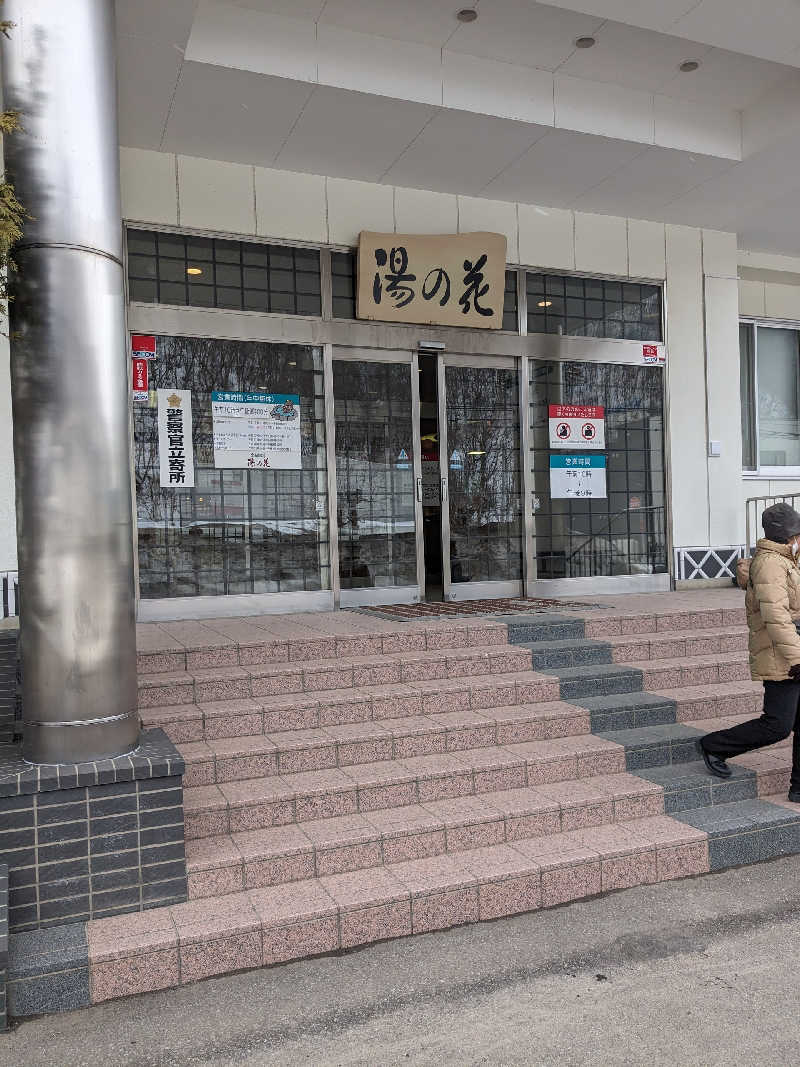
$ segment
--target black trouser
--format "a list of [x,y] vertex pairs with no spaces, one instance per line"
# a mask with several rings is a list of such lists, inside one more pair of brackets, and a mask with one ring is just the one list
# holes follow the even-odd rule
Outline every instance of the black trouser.
[[793,765],[790,789],[800,792],[800,682],[788,681],[767,681],[763,683],[765,691],[763,713],[759,718],[748,721],[731,728],[708,734],[702,740],[703,747],[710,753],[725,759],[756,749],[773,744],[786,738],[794,729],[793,752]]

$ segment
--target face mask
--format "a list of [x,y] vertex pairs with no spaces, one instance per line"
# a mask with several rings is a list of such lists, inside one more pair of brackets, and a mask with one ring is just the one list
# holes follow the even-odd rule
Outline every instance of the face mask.
[[791,548],[792,554],[795,559],[800,555],[800,540],[796,539],[791,543]]

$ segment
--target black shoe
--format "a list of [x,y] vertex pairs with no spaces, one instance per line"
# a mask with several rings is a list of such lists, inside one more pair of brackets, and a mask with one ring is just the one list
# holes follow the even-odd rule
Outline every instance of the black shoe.
[[[721,778],[726,779],[731,777],[733,772],[724,759],[706,750],[702,743],[700,746],[702,756],[706,766],[710,773],[715,776]],[[800,797],[797,798],[800,802]]]
[[790,788],[787,799],[791,802],[795,803],[800,804],[800,791],[796,791]]

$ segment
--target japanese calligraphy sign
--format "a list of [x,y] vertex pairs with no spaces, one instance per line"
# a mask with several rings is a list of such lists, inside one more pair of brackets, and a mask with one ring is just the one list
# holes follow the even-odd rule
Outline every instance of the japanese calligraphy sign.
[[194,466],[191,399],[190,390],[157,389],[158,411],[158,427],[160,474],[160,486],[166,488],[194,488]]
[[506,239],[503,235],[488,233],[433,236],[386,234],[362,231],[359,239],[358,262],[357,318],[371,320],[495,329],[502,329],[506,256]]
[[601,450],[605,449],[605,430],[604,407],[598,406],[549,405],[549,435],[551,448],[575,448]]
[[606,457],[597,455],[550,455],[550,494],[552,499],[568,499],[607,498],[606,480]]
[[211,393],[215,468],[286,469],[300,470],[302,466],[300,418],[300,399],[298,395],[215,391]]
[[149,398],[148,387],[148,360],[146,359],[137,357],[132,360],[132,384],[133,398],[134,402],[147,402]]

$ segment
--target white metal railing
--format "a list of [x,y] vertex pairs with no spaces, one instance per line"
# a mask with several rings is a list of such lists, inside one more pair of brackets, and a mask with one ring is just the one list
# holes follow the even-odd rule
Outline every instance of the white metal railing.
[[755,549],[756,542],[759,538],[759,531],[762,513],[764,509],[778,502],[785,502],[797,510],[800,502],[800,492],[790,494],[780,494],[748,498],[745,503],[746,511],[746,555],[750,557]]
[[18,574],[14,572],[0,572],[0,618],[18,616],[20,612],[20,604]]

